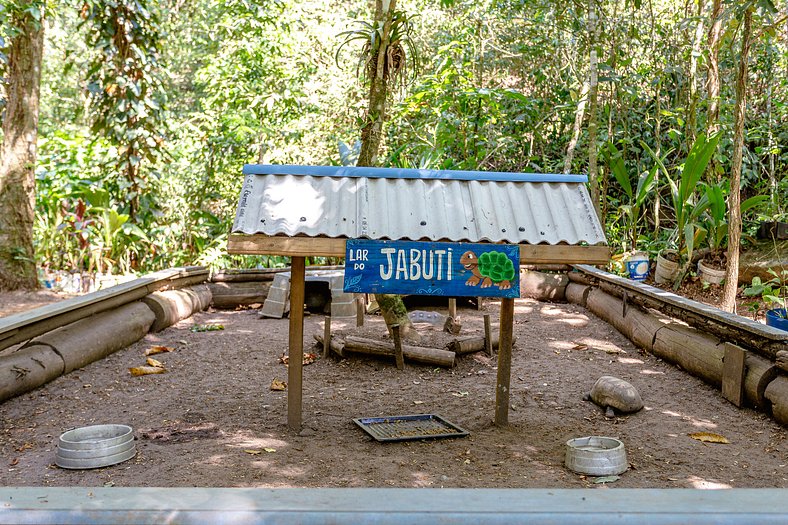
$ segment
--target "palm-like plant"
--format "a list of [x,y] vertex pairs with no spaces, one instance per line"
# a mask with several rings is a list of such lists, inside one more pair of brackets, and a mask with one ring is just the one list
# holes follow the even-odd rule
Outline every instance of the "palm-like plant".
[[[413,19],[415,15],[409,16],[402,11],[395,11],[392,15],[390,38],[388,46],[385,50],[385,55],[383,77],[395,81],[399,80],[404,83],[409,74],[416,72],[418,57],[412,37],[413,29]],[[382,22],[376,24],[365,21],[355,21],[360,27],[356,29],[345,31],[338,35],[343,38],[342,43],[338,46],[335,57],[336,64],[341,68],[340,53],[346,45],[356,42],[362,42],[362,46],[357,63],[357,75],[361,78],[372,78],[378,66],[373,58],[378,56],[378,52],[383,38],[384,30]]]

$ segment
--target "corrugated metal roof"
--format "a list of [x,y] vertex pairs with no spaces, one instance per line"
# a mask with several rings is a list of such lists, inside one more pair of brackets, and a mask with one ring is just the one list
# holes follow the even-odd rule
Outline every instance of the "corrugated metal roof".
[[[575,177],[568,182],[543,182],[458,180],[450,177],[452,172],[439,172],[441,177],[423,178],[369,178],[362,176],[337,176],[286,174],[262,174],[271,171],[282,173],[282,166],[259,166],[248,167],[246,176],[232,233],[318,237],[462,241],[467,242],[501,242],[517,244],[605,244],[604,232],[596,216],[586,186]],[[303,172],[305,167],[286,167],[289,173]],[[349,168],[325,167],[345,170]]]

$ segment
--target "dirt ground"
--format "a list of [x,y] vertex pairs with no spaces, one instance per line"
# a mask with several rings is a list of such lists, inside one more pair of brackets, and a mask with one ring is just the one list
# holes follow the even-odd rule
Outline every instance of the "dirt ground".
[[[625,443],[630,469],[607,487],[680,488],[771,487],[788,488],[788,430],[757,411],[735,408],[716,390],[675,367],[637,350],[623,335],[579,306],[518,299],[515,305],[515,346],[512,358],[510,427],[493,426],[497,362],[481,353],[462,356],[452,370],[411,364],[399,372],[391,361],[363,357],[318,359],[304,368],[303,431],[294,434],[287,429],[287,392],[269,390],[273,379],[287,380],[287,368],[278,360],[287,347],[288,320],[259,319],[256,310],[206,311],[36,390],[0,404],[0,485],[11,486],[424,487],[577,488],[602,485],[595,478],[578,475],[564,468],[565,442],[572,438],[593,435],[618,437]],[[129,424],[135,430],[138,454],[134,459],[108,468],[74,471],[55,467],[56,438],[71,427],[109,423]],[[466,437],[380,444],[370,438],[353,423],[352,418],[435,412],[471,433]],[[601,375],[613,375],[631,382],[641,393],[646,408],[636,414],[608,419],[600,408],[582,398]],[[0,316],[60,298],[53,294],[0,294]],[[175,351],[155,356],[168,368],[165,374],[132,377],[128,368],[145,364],[144,350],[154,345],[174,346]],[[464,334],[483,333],[482,313],[498,316],[498,302],[486,301],[482,311],[460,306]],[[305,349],[319,354],[312,336],[323,331],[323,316],[313,314],[305,319]],[[381,317],[368,316],[364,333],[387,338]],[[729,444],[703,443],[688,434],[708,431],[728,438]],[[424,329],[424,340],[440,346],[448,336]],[[192,325],[222,323],[223,331],[191,332]],[[357,329],[335,324],[337,329],[349,333]]]

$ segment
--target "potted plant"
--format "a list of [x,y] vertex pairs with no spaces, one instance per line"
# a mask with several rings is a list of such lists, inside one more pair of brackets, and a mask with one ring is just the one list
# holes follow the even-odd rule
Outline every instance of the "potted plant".
[[[710,284],[721,284],[725,277],[726,257],[725,251],[727,244],[728,222],[726,198],[727,188],[722,181],[714,184],[699,183],[708,204],[702,215],[700,223],[709,250],[698,262],[698,272],[703,282]],[[758,195],[745,200],[741,205],[741,213],[745,212],[756,205],[769,199],[766,195]]]
[[625,258],[625,265],[630,277],[635,280],[643,280],[649,275],[649,259],[647,254],[637,250],[638,226],[642,213],[642,207],[648,195],[654,187],[657,170],[656,166],[651,169],[640,174],[635,191],[632,187],[622,155],[612,142],[608,142],[605,153],[610,170],[623,190],[627,198],[627,203],[619,206],[620,215],[628,240],[629,256]]
[[692,259],[694,248],[704,234],[699,222],[699,218],[709,204],[706,195],[696,196],[696,190],[720,139],[721,133],[715,133],[708,137],[701,135],[696,139],[679,171],[679,177],[675,180],[671,177],[662,160],[645,143],[641,142],[645,150],[651,155],[657,167],[668,181],[671,191],[671,199],[675,216],[675,224],[668,243],[674,250],[661,253],[657,259],[657,267],[654,280],[659,283],[674,280],[674,289],[680,285]]
[[788,312],[786,309],[788,306],[788,270],[784,269],[779,273],[773,269],[769,268],[768,272],[773,277],[765,282],[758,276],[753,277],[751,285],[744,290],[744,295],[750,297],[755,297],[760,296],[768,308],[766,312],[766,325],[788,331]]

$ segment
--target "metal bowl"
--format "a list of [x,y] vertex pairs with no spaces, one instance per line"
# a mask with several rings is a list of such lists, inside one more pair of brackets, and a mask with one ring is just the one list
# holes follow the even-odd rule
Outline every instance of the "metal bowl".
[[575,472],[588,475],[597,476],[618,475],[628,470],[628,463],[623,442],[615,438],[595,436],[571,439],[566,442],[566,450],[565,463],[566,467]]
[[73,469],[83,469],[98,468],[113,465],[129,459],[136,455],[136,449],[134,441],[133,429],[126,425],[96,425],[69,430],[59,437],[55,463],[62,468]]

